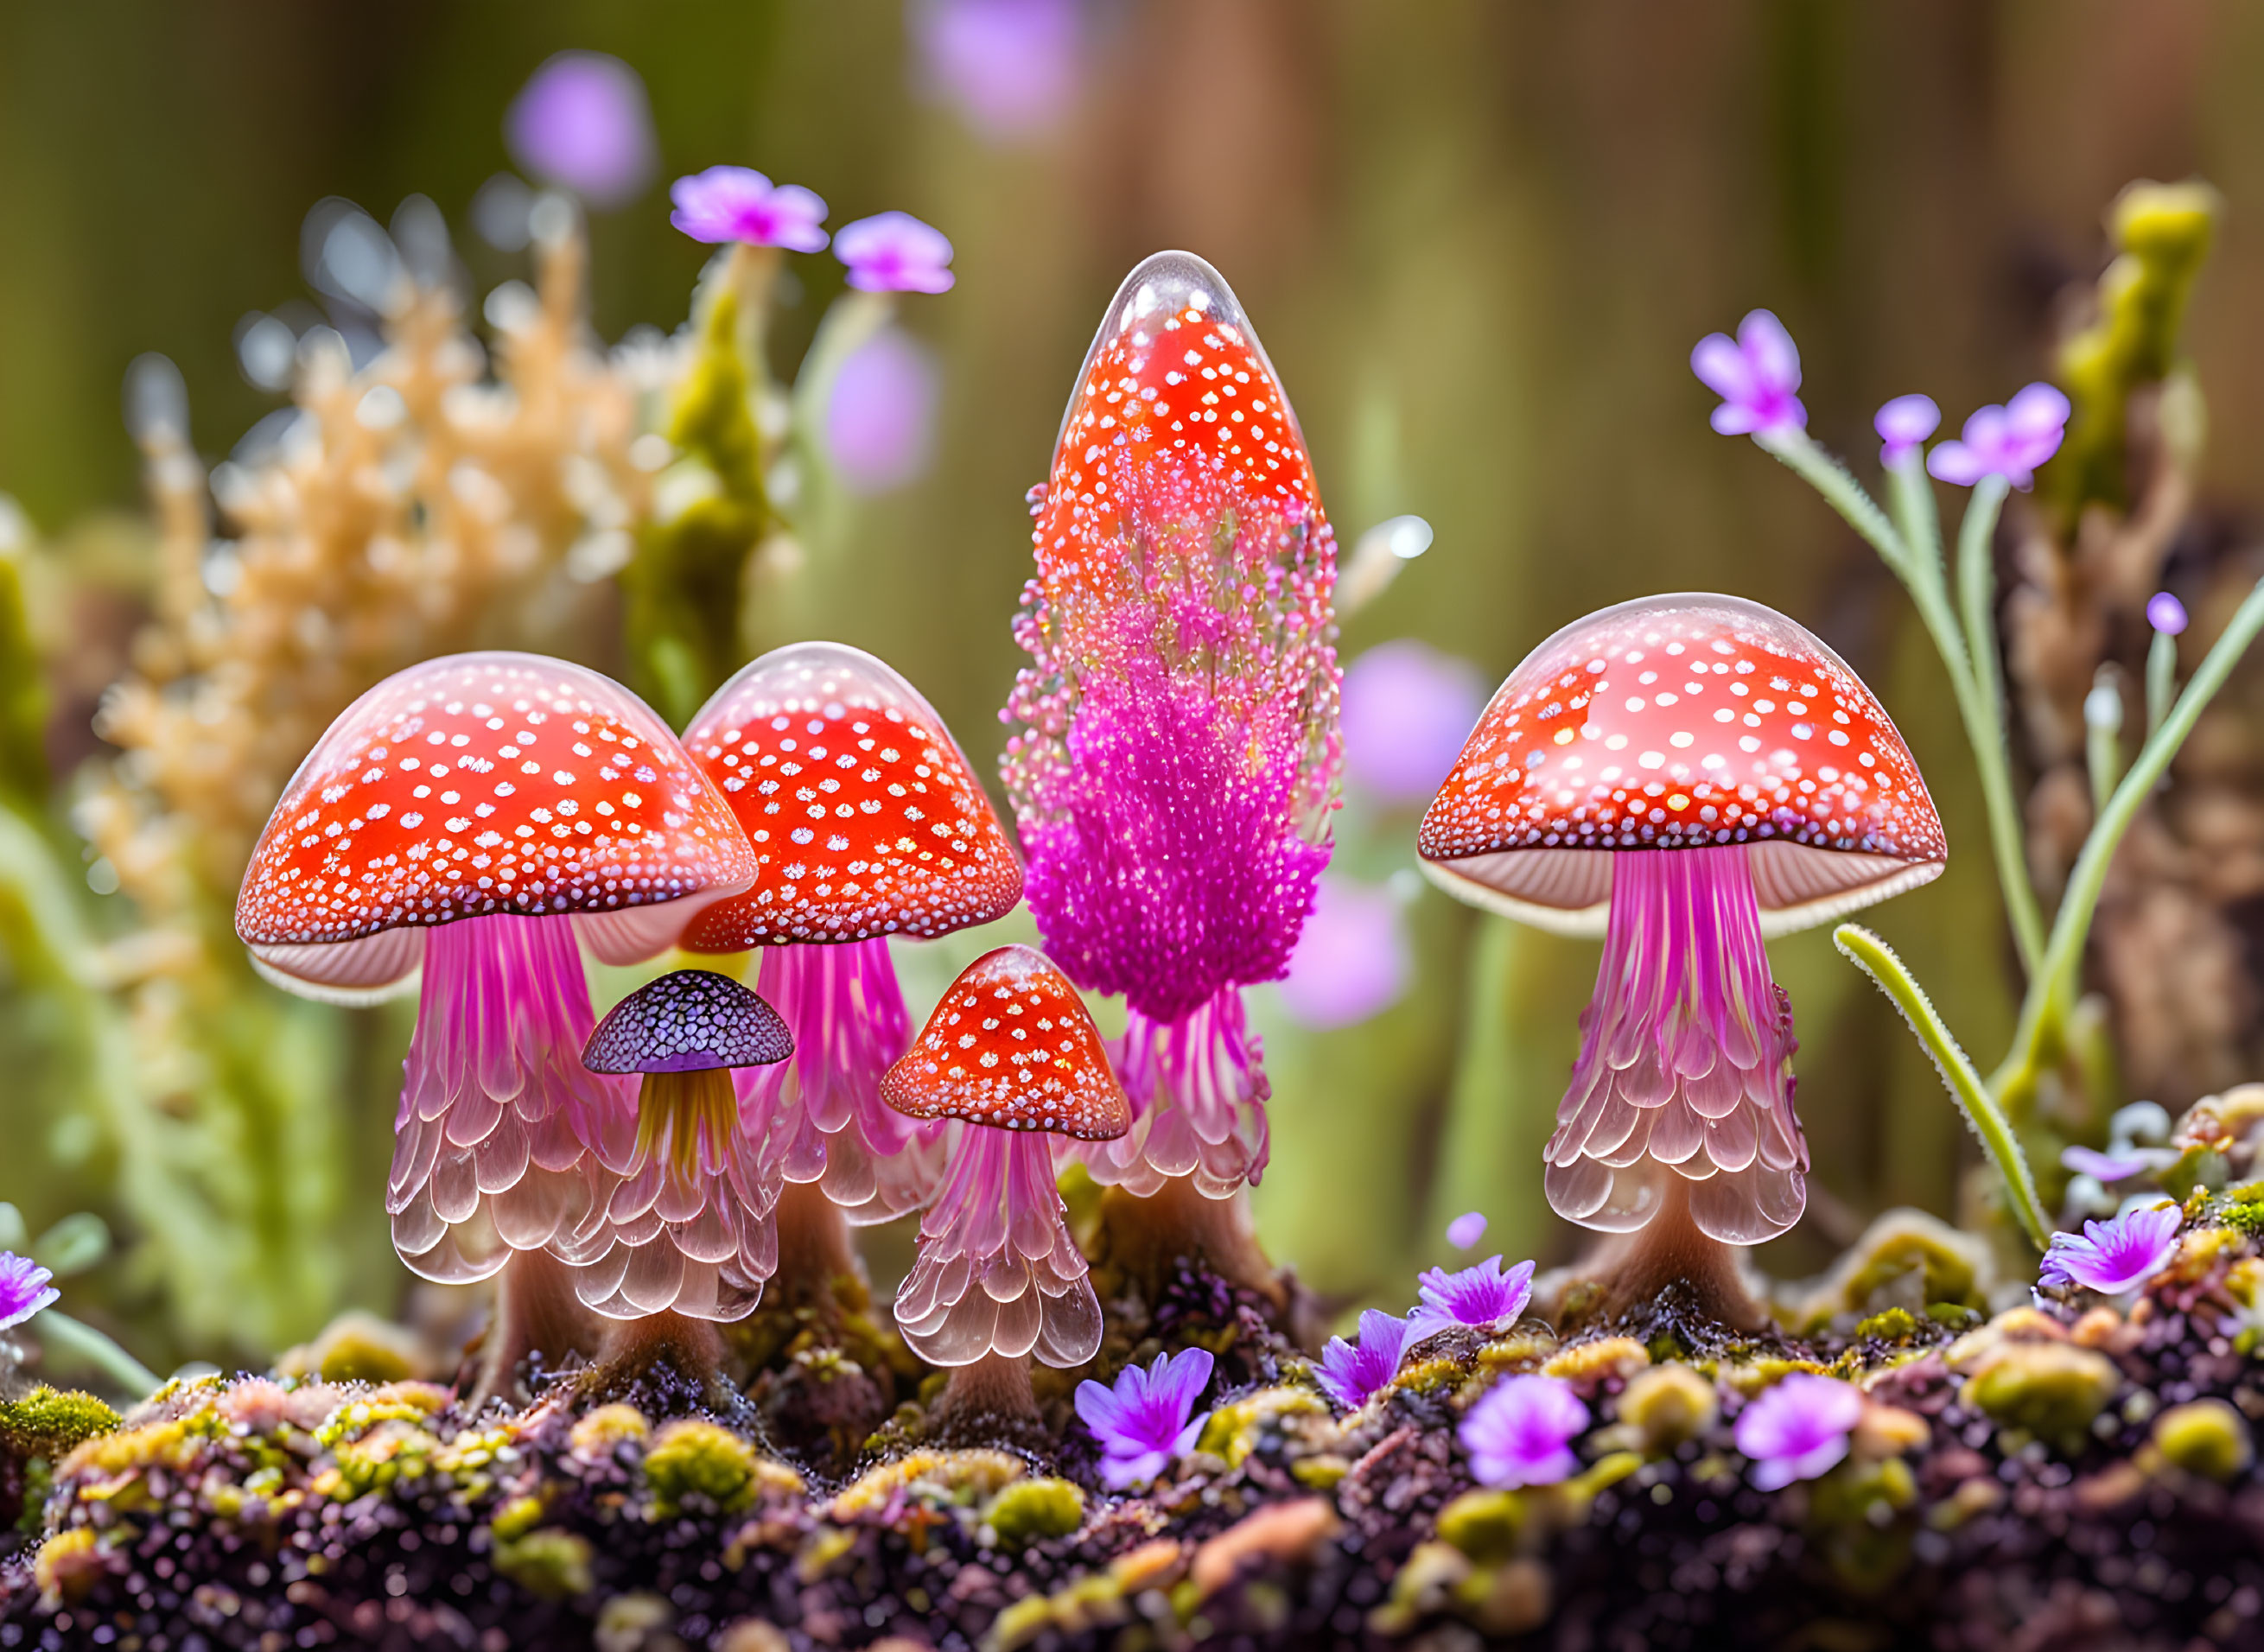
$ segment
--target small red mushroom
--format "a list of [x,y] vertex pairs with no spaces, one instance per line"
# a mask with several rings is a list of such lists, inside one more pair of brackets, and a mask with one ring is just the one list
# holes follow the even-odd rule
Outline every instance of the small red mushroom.
[[743,825],[763,874],[753,890],[706,909],[685,933],[684,946],[698,953],[764,949],[758,988],[794,1027],[799,1047],[793,1061],[740,1076],[748,1129],[766,1138],[766,1156],[792,1185],[817,1184],[830,1205],[788,1197],[780,1221],[836,1231],[783,1235],[788,1266],[799,1253],[830,1277],[849,1253],[841,1218],[861,1224],[888,1221],[927,1201],[942,1170],[943,1129],[913,1124],[879,1104],[881,1077],[910,1046],[911,1023],[889,950],[889,937],[928,939],[1004,916],[1020,898],[1021,871],[990,804],[940,716],[902,676],[875,656],[837,642],[807,641],[779,648],[747,664],[691,721],[685,744]]
[[236,929],[268,978],[303,996],[366,1003],[422,978],[419,1012],[407,1061],[388,1198],[396,1249],[413,1272],[446,1283],[490,1277],[517,1253],[577,1257],[577,1231],[601,1214],[609,1175],[635,1169],[636,1111],[628,1085],[585,1071],[577,1057],[594,1020],[577,935],[607,961],[629,961],[664,948],[700,906],[748,888],[758,866],[729,811],[657,716],[625,688],[581,666],[526,654],[483,653],[435,658],[388,677],[338,716],[290,780],[253,852],[236,902]]
[[1027,1357],[1062,1369],[1084,1364],[1098,1351],[1103,1330],[1099,1306],[1054,1181],[1049,1134],[1090,1141],[1118,1138],[1130,1127],[1129,1107],[1098,1032],[1069,980],[1039,952],[1011,945],[978,958],[949,987],[910,1052],[889,1070],[881,1090],[885,1103],[910,1118],[964,1122],[945,1183],[922,1221],[918,1260],[895,1297],[894,1312],[905,1343],[932,1365],[987,1368],[974,1382],[989,1404],[1020,1410],[1028,1403]]
[[1682,1276],[1722,1317],[1753,1316],[1724,1246],[1756,1243],[1789,1229],[1804,1207],[1807,1147],[1794,1110],[1790,1006],[1771,978],[1762,938],[1815,924],[1930,880],[1943,869],[1947,843],[1914,760],[1879,702],[1829,647],[1783,615],[1736,597],[1665,596],[1608,608],[1563,629],[1532,652],[1495,694],[1421,824],[1419,845],[1429,875],[1458,897],[1561,933],[1604,935],[1606,947],[1577,1065],[1547,1151],[1546,1192],[1557,1213],[1594,1229],[1648,1236],[1612,1265],[1629,1301]]

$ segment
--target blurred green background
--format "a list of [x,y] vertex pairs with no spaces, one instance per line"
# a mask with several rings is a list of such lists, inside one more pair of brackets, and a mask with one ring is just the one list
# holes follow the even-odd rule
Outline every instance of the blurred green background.
[[[1892,394],[1927,389],[1952,424],[2043,372],[2057,309],[2102,263],[2101,210],[2130,178],[2207,176],[2230,207],[2188,332],[2210,410],[2210,509],[2249,512],[2264,415],[2264,10],[2233,0],[1910,0],[1890,7],[1792,0],[1687,6],[1257,0],[1063,0],[1076,32],[1059,104],[1004,131],[921,48],[941,1],[343,4],[284,0],[84,0],[0,9],[0,482],[40,533],[87,556],[136,554],[140,460],[119,414],[128,361],[155,351],[179,364],[199,453],[216,460],[279,401],[239,372],[232,335],[246,313],[308,301],[300,224],[319,198],[345,196],[384,220],[413,192],[446,214],[476,295],[527,268],[471,233],[475,194],[511,166],[503,112],[532,71],[570,47],[618,54],[649,89],[660,169],[635,201],[591,215],[593,326],[609,342],[640,322],[677,328],[708,252],[668,227],[665,180],[717,162],[752,165],[824,195],[835,221],[899,206],[940,226],[957,245],[955,290],[903,309],[940,372],[930,462],[910,484],[860,501],[799,596],[798,626],[880,652],[920,685],[986,769],[1018,654],[1006,627],[1028,564],[1024,489],[1041,479],[1071,376],[1116,280],[1146,251],[1190,247],[1231,279],[1291,392],[1343,542],[1396,512],[1426,517],[1436,546],[1344,628],[1343,657],[1407,636],[1475,663],[1490,685],[1543,635],[1589,609],[1658,590],[1721,588],[1768,601],[1816,628],[1880,692],[1927,772],[1956,847],[1948,876],[1876,917],[1977,1054],[2002,1047],[2013,1000],[1970,763],[1931,656],[1895,583],[1835,517],[1763,455],[1712,435],[1688,348],[1758,304],[1775,309],[1802,344],[1812,431],[1868,473],[1870,410]],[[1510,1255],[1567,1256],[1573,1238],[1540,1200],[1538,1163],[1594,968],[1594,949],[1480,921],[1426,889],[1401,909],[1413,967],[1396,1003],[1358,1025],[1317,1032],[1264,992],[1276,1155],[1257,1204],[1267,1245],[1331,1296],[1403,1307],[1448,1216],[1481,1208]],[[323,1197],[301,1217],[311,1264],[278,1314],[183,1319],[134,1249],[164,1238],[114,1184],[115,1154],[85,1138],[66,1081],[0,1081],[0,1192],[40,1226],[82,1206],[105,1214],[127,1246],[77,1303],[152,1361],[248,1354],[355,1302],[393,1311],[409,1281],[387,1248],[378,1199],[404,1013],[352,1021]],[[1963,1135],[1921,1054],[1819,931],[1773,948],[1801,1020],[1800,1103],[1818,1163],[1810,1217],[1761,1259],[1781,1275],[1813,1272],[1881,1207],[1951,1208]],[[51,752],[66,768],[102,757],[84,720],[119,659],[123,621],[50,650]],[[1371,887],[1411,867],[1414,812],[1352,800],[1339,867]],[[771,351],[787,377],[841,280],[831,259],[802,259]],[[0,1040],[39,1046],[38,1005],[24,996],[0,1022]]]

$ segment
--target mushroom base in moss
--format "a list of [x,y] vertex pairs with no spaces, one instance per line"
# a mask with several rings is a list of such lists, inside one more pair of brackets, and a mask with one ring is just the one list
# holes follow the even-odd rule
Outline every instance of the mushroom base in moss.
[[1680,1303],[1732,1330],[1757,1330],[1769,1324],[1769,1314],[1749,1281],[1741,1248],[1723,1243],[1702,1232],[1690,1216],[1688,1184],[1678,1174],[1662,1176],[1664,1199],[1660,1208],[1647,1225],[1632,1232],[1605,1235],[1562,1274],[1556,1289],[1535,1307],[1564,1330],[1612,1323],[1674,1292]]

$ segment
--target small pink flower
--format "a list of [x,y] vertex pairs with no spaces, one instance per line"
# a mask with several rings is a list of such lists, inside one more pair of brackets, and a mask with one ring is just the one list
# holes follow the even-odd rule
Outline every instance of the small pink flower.
[[1411,1343],[1457,1326],[1472,1327],[1492,1336],[1508,1329],[1522,1313],[1532,1294],[1533,1261],[1523,1261],[1505,1272],[1498,1254],[1454,1273],[1434,1267],[1419,1277],[1420,1304],[1409,1314],[1409,1338]]
[[1190,1347],[1175,1355],[1159,1356],[1150,1366],[1127,1366],[1111,1388],[1092,1380],[1080,1383],[1075,1397],[1076,1411],[1104,1451],[1099,1471],[1104,1482],[1117,1491],[1156,1479],[1176,1460],[1193,1449],[1209,1413],[1194,1414],[1194,1408],[1213,1374],[1214,1357],[1201,1347]]
[[1762,1393],[1745,1408],[1734,1427],[1737,1449],[1753,1461],[1752,1484],[1767,1492],[1824,1474],[1847,1456],[1851,1433],[1861,1417],[1864,1402],[1859,1391],[1847,1382],[1807,1373],[1792,1373]]
[[1941,443],[1929,453],[1927,467],[1934,477],[1951,485],[1971,487],[1988,475],[1999,475],[2014,487],[2025,491],[2032,486],[2034,471],[2060,447],[2072,408],[2066,397],[2053,386],[2038,381],[2025,388],[2003,406],[1986,406],[1976,411],[1966,422],[1959,439]]
[[1475,1247],[1484,1237],[1488,1226],[1488,1220],[1483,1213],[1472,1211],[1457,1217],[1449,1222],[1446,1230],[1446,1237],[1450,1244],[1459,1250],[1467,1250]]
[[656,147],[645,85],[634,69],[618,58],[597,52],[569,51],[554,55],[538,69],[512,105],[506,120],[506,137],[514,157],[535,178],[569,189],[599,207],[620,206],[644,190],[655,166]]
[[1546,1375],[1516,1375],[1505,1379],[1479,1400],[1460,1424],[1459,1437],[1470,1459],[1473,1477],[1482,1484],[1498,1489],[1556,1484],[1576,1472],[1579,1462],[1570,1444],[1590,1423],[1589,1411],[1566,1381]]
[[1778,318],[1767,309],[1754,309],[1742,320],[1736,341],[1718,333],[1709,335],[1694,347],[1690,359],[1694,373],[1723,399],[1710,417],[1713,429],[1724,435],[1776,435],[1805,429],[1806,411],[1796,394],[1802,380],[1796,347]]
[[2176,1155],[2166,1149],[2129,1149],[2114,1153],[2102,1153],[2086,1147],[2071,1146],[2064,1150],[2060,1159],[2064,1167],[2076,1173],[2091,1176],[2102,1184],[2113,1184],[2175,1162]]
[[2040,1283],[2048,1286],[2082,1286],[2113,1296],[2135,1288],[2166,1264],[2177,1250],[2181,1213],[2176,1205],[2166,1204],[2156,1207],[2132,1209],[2105,1221],[2086,1221],[2082,1236],[2065,1232],[2055,1233],[2040,1271]]
[[2158,633],[2173,637],[2182,634],[2188,623],[2188,612],[2179,598],[2169,591],[2158,591],[2146,604],[2145,613],[2150,627]]
[[841,361],[826,404],[824,428],[826,452],[851,490],[860,495],[880,495],[915,480],[926,467],[932,453],[938,374],[924,349],[902,330],[892,327],[882,330]]
[[1361,1314],[1357,1345],[1339,1337],[1328,1340],[1317,1376],[1324,1390],[1346,1409],[1358,1409],[1396,1376],[1408,1340],[1408,1321],[1372,1309]]
[[9,1251],[0,1251],[0,1332],[24,1322],[58,1301],[61,1293],[51,1286],[52,1272],[31,1259]]
[[1875,429],[1883,440],[1882,463],[1891,467],[1916,451],[1919,446],[1938,428],[1941,417],[1937,404],[1927,395],[1912,394],[1897,397],[1880,407],[1875,417]]
[[893,210],[844,225],[834,239],[835,254],[849,269],[849,285],[860,290],[874,292],[911,291],[936,293],[950,290],[955,278],[947,267],[954,255],[951,243],[938,230],[908,214]]
[[821,227],[828,208],[822,198],[798,185],[774,185],[766,175],[743,167],[718,165],[678,179],[671,187],[672,225],[694,240],[710,243],[733,242],[812,253],[824,249],[829,237]]
[[1411,951],[1402,924],[1400,902],[1389,886],[1368,886],[1324,873],[1317,881],[1315,905],[1301,932],[1281,988],[1285,1006],[1302,1025],[1318,1030],[1355,1025],[1380,1013],[1400,998],[1413,971]]

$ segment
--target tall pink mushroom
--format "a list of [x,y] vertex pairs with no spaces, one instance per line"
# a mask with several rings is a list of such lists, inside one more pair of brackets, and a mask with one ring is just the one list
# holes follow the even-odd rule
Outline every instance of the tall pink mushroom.
[[881,1078],[911,1045],[911,1024],[889,949],[889,938],[931,938],[1004,916],[1020,898],[1021,871],[992,808],[941,719],[906,679],[875,656],[837,642],[807,641],[779,648],[747,664],[692,720],[685,744],[743,825],[764,875],[756,889],[707,909],[686,930],[683,944],[696,953],[763,950],[758,988],[793,1027],[798,1050],[789,1062],[739,1075],[747,1128],[764,1141],[767,1170],[789,1185],[780,1207],[780,1285],[816,1286],[854,1264],[843,1222],[882,1222],[926,1202],[941,1174],[945,1126],[917,1124],[881,1104]]
[[1686,593],[1620,605],[1568,626],[1535,648],[1498,690],[1421,824],[1419,845],[1429,875],[1456,896],[1558,933],[1603,936],[1606,946],[1577,1064],[1547,1151],[1546,1193],[1557,1213],[1591,1228],[1632,1236],[1603,1263],[1609,1301],[1634,1301],[1680,1278],[1719,1318],[1753,1317],[1729,1249],[1781,1235],[1803,1213],[1809,1154],[1793,1105],[1791,1011],[1769,972],[1763,938],[1818,924],[1931,880],[1947,857],[1941,825],[1907,747],[1869,690],[1826,645],[1783,615],[1738,598]]
[[922,1221],[918,1260],[895,1297],[895,1315],[905,1342],[925,1359],[955,1372],[939,1409],[1009,1417],[1034,1415],[1027,1372],[1030,1355],[1058,1369],[1083,1365],[1099,1351],[1104,1325],[1087,1264],[1067,1228],[1047,1135],[1100,1141],[1121,1137],[1132,1118],[1098,1032],[1067,977],[1029,946],[1006,946],[978,958],[948,988],[911,1051],[889,1071],[881,1091],[885,1103],[912,1119],[964,1121],[945,1185]]
[[347,1003],[374,1001],[421,979],[419,1014],[408,1054],[388,1198],[396,1249],[412,1271],[444,1283],[492,1276],[517,1256],[489,1347],[490,1382],[533,1345],[553,1351],[575,1306],[560,1270],[532,1258],[575,1259],[595,1229],[613,1177],[636,1169],[636,1109],[631,1086],[584,1070],[578,1056],[594,1020],[577,937],[606,961],[629,962],[662,950],[703,905],[748,888],[758,866],[729,810],[657,717],[625,688],[581,666],[526,654],[484,653],[435,658],[388,677],[338,716],[287,785],[251,857],[237,901],[236,928],[264,974],[293,992]]

